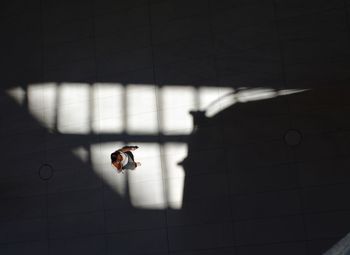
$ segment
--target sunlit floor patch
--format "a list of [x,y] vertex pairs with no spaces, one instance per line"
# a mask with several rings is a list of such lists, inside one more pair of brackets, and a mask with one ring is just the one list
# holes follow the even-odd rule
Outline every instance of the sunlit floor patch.
[[[235,104],[266,99],[301,92],[305,90],[276,90],[269,88],[257,88],[253,89],[239,88],[201,86],[203,87],[165,85],[161,87],[150,84],[95,83],[91,85],[84,83],[39,83],[29,85],[25,88],[17,86],[7,90],[7,94],[17,102],[21,107],[25,107],[41,124],[51,132],[84,136],[100,141],[90,145],[90,149],[86,144],[77,145],[70,151],[77,159],[86,164],[91,164],[97,175],[113,190],[121,197],[128,198],[134,207],[149,209],[162,209],[167,208],[180,209],[182,204],[185,174],[183,167],[179,164],[187,155],[187,144],[166,139],[174,135],[187,136],[193,131],[193,121],[190,111],[203,111],[208,118]],[[135,159],[143,164],[134,171],[128,171],[124,174],[118,174],[110,161],[110,154],[125,145],[127,141],[130,145],[138,145],[140,148],[134,152]],[[105,142],[101,137],[112,142]]]

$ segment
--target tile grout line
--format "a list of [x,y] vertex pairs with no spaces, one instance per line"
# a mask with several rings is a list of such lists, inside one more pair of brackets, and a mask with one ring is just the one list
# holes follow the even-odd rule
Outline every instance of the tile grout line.
[[[230,183],[229,172],[229,162],[225,142],[224,132],[220,126],[220,136],[222,144],[224,144],[221,150],[224,150],[223,155],[225,159],[225,171],[227,190],[228,194],[227,198],[227,203],[229,203],[229,211],[231,218],[230,223],[231,221],[230,231],[231,229],[232,239],[230,239],[232,242],[232,248],[235,254],[238,253],[236,231],[236,223],[234,219],[234,214],[233,203],[229,201],[230,197],[234,198],[236,196],[229,196],[232,188],[232,183]],[[217,64],[217,59],[215,43],[215,37],[213,25],[213,16],[215,15],[212,11],[213,9],[211,4],[212,2],[211,0],[207,0],[207,13],[209,22],[208,24],[209,34],[209,38],[211,45],[210,61],[214,70],[215,75],[214,79],[217,85],[219,85],[220,77]]]
[[163,198],[166,203],[166,207],[164,210],[165,227],[166,249],[166,253],[169,254],[170,252],[170,245],[169,234],[168,219],[167,212],[168,206],[168,202],[167,181],[164,175],[166,176],[166,171],[167,171],[163,153],[164,147],[160,140],[159,132],[162,127],[163,121],[159,107],[163,103],[161,99],[162,99],[160,94],[161,90],[161,84],[158,84],[156,72],[155,56],[154,47],[152,19],[152,5],[151,0],[147,0],[148,21],[149,29],[149,39],[151,54],[152,70],[152,74],[153,82],[155,86],[155,91],[157,115],[158,137],[158,141],[160,145],[159,148],[161,157],[160,158],[160,163],[162,179],[162,186]]
[[[92,31],[91,38],[93,42],[93,50],[94,68],[95,72],[94,73],[94,82],[97,82],[99,77],[98,68],[97,50],[96,33],[95,24],[96,20],[94,14],[94,7],[95,1],[93,0],[89,1],[90,5],[91,25],[91,27]],[[105,207],[104,194],[105,190],[104,187],[104,183],[100,180],[102,192],[102,199],[103,221],[103,230],[104,250],[105,254],[108,254],[108,241],[106,233],[106,211]],[[90,111],[91,112],[92,112],[92,105],[94,101],[92,97],[92,93],[94,93],[94,91],[91,83],[90,85],[90,101],[89,99]],[[89,162],[90,166],[92,166],[92,162],[91,145],[88,149],[87,147],[89,158]],[[90,112],[90,134],[92,130],[91,119],[91,114]],[[101,144],[101,138],[99,134],[98,136],[98,140]],[[99,148],[101,148],[100,145]],[[100,122],[99,125],[100,127]]]
[[[275,30],[277,34],[279,47],[281,67],[281,76],[283,84],[283,88],[286,89],[287,83],[287,78],[285,60],[284,50],[284,46],[281,37],[280,31],[279,20],[277,16],[277,4],[276,0],[272,0],[272,5],[274,20]],[[304,247],[306,253],[309,253],[309,249],[307,239],[307,228],[306,223],[304,206],[302,194],[303,190],[300,181],[300,170],[298,166],[299,165],[295,165],[296,184],[296,188],[301,212],[298,214],[301,218],[304,235],[305,246]],[[287,97],[286,101],[288,109],[289,120],[289,124],[290,128],[293,128],[293,124],[290,103]],[[296,153],[295,148],[291,148],[292,154],[292,158],[293,162],[298,162]],[[288,154],[288,146],[285,153]]]
[[[41,80],[44,81],[45,73],[45,43],[44,36],[45,38],[44,25],[44,13],[43,0],[40,0],[40,21],[41,43],[41,50],[40,69]],[[44,215],[46,224],[45,229],[46,241],[47,247],[47,254],[49,255],[51,250],[50,232],[49,217],[49,181],[47,180],[43,180],[45,183],[45,208]],[[44,163],[47,163],[47,146],[48,148],[47,141],[47,134],[43,133],[44,139]],[[42,100],[44,100],[45,95],[41,95],[43,96]],[[57,124],[56,121],[55,124]]]

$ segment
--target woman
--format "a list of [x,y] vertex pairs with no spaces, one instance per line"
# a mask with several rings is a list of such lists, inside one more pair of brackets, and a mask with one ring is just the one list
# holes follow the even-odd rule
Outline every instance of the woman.
[[117,150],[111,154],[111,161],[112,165],[116,168],[118,173],[122,172],[123,174],[125,169],[126,170],[133,170],[142,164],[139,162],[134,162],[134,156],[131,151],[137,150],[138,146],[125,146],[122,148]]

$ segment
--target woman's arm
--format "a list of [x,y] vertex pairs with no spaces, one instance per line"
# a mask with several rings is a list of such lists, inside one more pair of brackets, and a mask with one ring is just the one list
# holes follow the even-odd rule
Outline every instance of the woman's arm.
[[137,149],[139,147],[137,146],[125,146],[118,150],[119,151],[124,152],[133,151]]
[[118,172],[122,171],[122,166],[121,162],[115,162],[111,164],[118,170]]

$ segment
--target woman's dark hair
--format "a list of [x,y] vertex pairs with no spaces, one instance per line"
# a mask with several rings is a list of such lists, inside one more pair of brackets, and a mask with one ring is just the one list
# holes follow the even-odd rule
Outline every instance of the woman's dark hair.
[[111,162],[114,163],[117,159],[117,155],[115,152],[111,154]]

